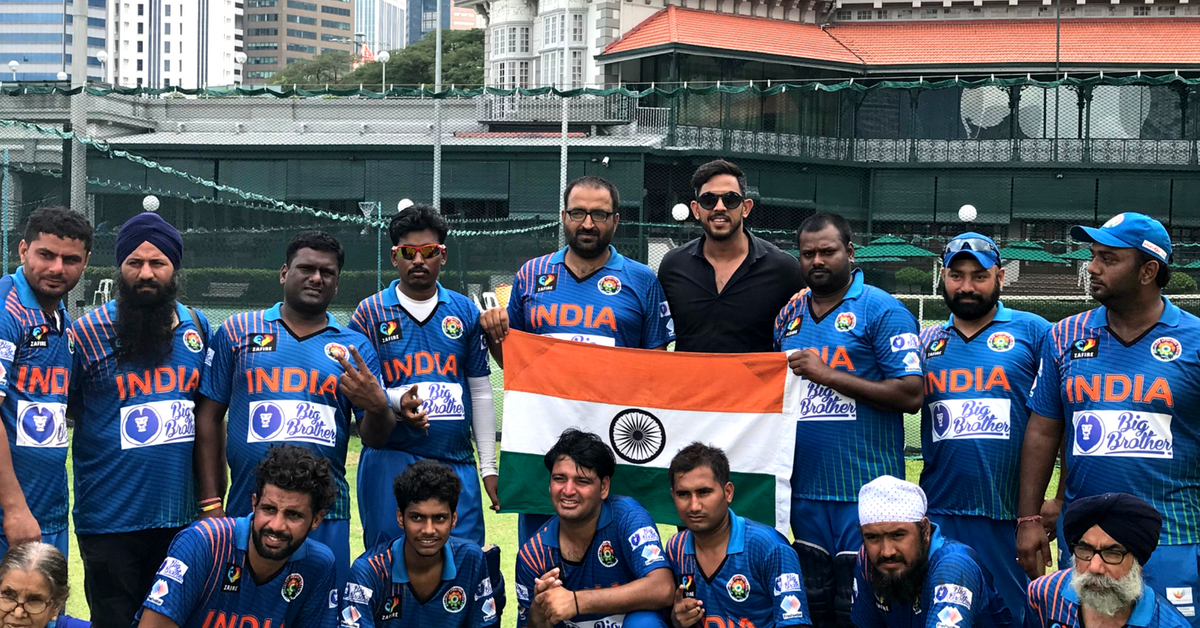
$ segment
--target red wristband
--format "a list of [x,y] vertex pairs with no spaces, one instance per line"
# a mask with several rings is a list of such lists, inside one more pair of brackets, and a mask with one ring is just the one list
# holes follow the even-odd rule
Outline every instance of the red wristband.
[[1030,516],[1017,518],[1018,525],[1022,523],[1029,522],[1040,522],[1044,518],[1040,515],[1034,515]]

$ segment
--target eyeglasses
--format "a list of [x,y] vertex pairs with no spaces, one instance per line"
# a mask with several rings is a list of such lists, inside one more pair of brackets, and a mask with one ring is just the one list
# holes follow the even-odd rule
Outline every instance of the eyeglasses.
[[424,245],[397,245],[392,248],[393,253],[399,253],[402,258],[406,260],[414,260],[418,252],[423,258],[428,259],[442,255],[445,251],[445,246],[441,244],[426,244]]
[[594,210],[572,209],[565,211],[566,215],[574,222],[583,222],[589,215],[594,223],[605,223],[617,212],[611,212],[603,210]]
[[966,250],[978,252],[989,252],[994,254],[998,257],[999,253],[995,245],[989,241],[979,238],[961,238],[952,240],[946,244],[943,254],[948,254],[957,253]]
[[21,602],[6,591],[0,595],[0,610],[7,612],[11,612],[19,605],[23,607],[28,614],[33,615],[37,615],[45,611],[49,605],[49,601],[42,599],[28,599],[23,602]]
[[1119,549],[1110,547],[1099,550],[1083,543],[1074,544],[1070,549],[1073,556],[1078,560],[1084,562],[1089,562],[1098,553],[1101,557],[1103,562],[1112,565],[1118,565],[1124,560],[1125,556],[1131,553],[1129,550]]
[[712,192],[705,192],[698,197],[697,202],[700,207],[711,212],[716,206],[719,198],[725,209],[730,210],[736,209],[742,204],[744,199],[742,195],[737,192],[729,191],[719,195]]

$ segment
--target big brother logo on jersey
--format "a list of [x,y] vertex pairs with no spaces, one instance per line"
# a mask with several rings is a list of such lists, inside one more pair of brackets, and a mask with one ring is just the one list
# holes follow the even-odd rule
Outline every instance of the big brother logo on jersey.
[[1117,410],[1089,410],[1075,412],[1073,416],[1074,432],[1073,454],[1079,456],[1135,457],[1167,459],[1173,459],[1173,443],[1171,429],[1171,414]]
[[247,443],[284,442],[282,441],[303,442],[332,447],[337,443],[337,409],[331,406],[304,400],[268,400],[249,403],[249,423],[247,435]]
[[934,441],[962,439],[1008,439],[1010,433],[1011,403],[1009,399],[986,398],[982,399],[951,399],[934,402],[930,407],[932,422],[932,436]]
[[58,403],[38,403],[21,400],[18,404],[18,427],[15,445],[23,447],[64,448],[68,446],[66,415],[66,404]]
[[121,450],[173,443],[194,441],[195,432],[194,409],[194,402],[190,400],[164,400],[120,408],[121,420]]
[[405,392],[415,385],[417,389],[417,397],[422,400],[421,410],[426,412],[428,421],[464,420],[465,414],[465,407],[463,399],[463,386],[458,383],[436,382],[419,382],[412,384],[405,384],[397,388]]

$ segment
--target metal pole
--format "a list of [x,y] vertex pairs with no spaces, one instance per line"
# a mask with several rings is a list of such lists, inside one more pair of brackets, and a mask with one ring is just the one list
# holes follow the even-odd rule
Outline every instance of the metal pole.
[[[441,98],[434,100],[436,134],[434,140],[433,206],[441,212],[441,193],[442,129]],[[435,55],[435,93],[440,93],[442,89],[442,5],[445,0],[435,0],[436,4]]]
[[9,180],[10,176],[9,165],[9,149],[3,149],[3,182],[0,194],[3,198],[2,203],[2,216],[0,216],[0,229],[3,235],[2,253],[3,257],[3,270],[4,274],[8,275],[8,263],[9,259],[8,252],[9,224],[9,207],[10,185]]
[[383,227],[382,222],[382,201],[376,201],[377,215],[377,268],[377,285],[378,289],[382,289],[384,284],[382,278],[382,231]]
[[[560,169],[560,196],[565,193],[568,173],[568,129],[569,115],[568,100],[564,95],[560,95],[561,105]],[[563,41],[563,55],[560,67],[560,85],[562,90],[569,89],[568,76],[568,66],[570,62],[569,39],[571,35],[570,12],[564,12],[563,16],[561,36]],[[565,233],[559,229],[558,244],[560,248],[565,246]],[[614,212],[618,209],[614,207]],[[563,210],[567,209],[564,205]]]

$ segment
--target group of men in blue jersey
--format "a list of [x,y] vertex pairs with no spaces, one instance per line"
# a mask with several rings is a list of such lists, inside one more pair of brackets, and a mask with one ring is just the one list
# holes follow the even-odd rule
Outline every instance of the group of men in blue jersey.
[[[676,337],[672,315],[690,307],[687,299],[666,293],[652,269],[622,255],[611,244],[620,219],[618,190],[604,178],[584,177],[567,184],[561,215],[566,247],[521,266],[506,305],[481,312],[471,300],[440,285],[449,225],[434,208],[415,204],[389,222],[396,281],[361,302],[346,326],[329,313],[345,258],[341,244],[326,232],[300,232],[286,247],[280,278],[284,299],[270,309],[233,315],[212,330],[205,315],[176,301],[184,250],[180,233],[153,212],[134,216],[117,233],[117,298],[71,323],[60,301],[79,281],[91,250],[91,226],[65,207],[38,208],[29,218],[17,271],[0,280],[6,302],[0,317],[0,510],[4,544],[42,539],[67,552],[67,418],[74,419],[75,525],[93,622],[99,626],[417,626],[487,626],[499,621],[506,599],[497,550],[485,547],[484,498],[498,511],[495,419],[488,356],[503,366],[503,343],[510,329],[608,346],[664,350]],[[799,266],[808,289],[781,306],[771,333],[800,384],[791,510],[792,545],[775,530],[734,514],[733,471],[721,449],[697,442],[676,453],[669,470],[670,493],[684,526],[664,545],[646,509],[631,498],[608,494],[616,463],[611,449],[593,433],[569,429],[545,456],[553,514],[521,514],[515,583],[518,625],[595,627],[926,626],[1197,626],[1193,593],[1200,584],[1200,431],[1185,410],[1200,392],[1200,321],[1161,295],[1170,275],[1171,241],[1160,222],[1129,211],[1096,228],[1075,227],[1072,236],[1091,245],[1090,292],[1102,306],[1052,324],[1000,302],[1005,263],[993,239],[975,232],[956,236],[945,247],[940,282],[950,319],[924,330],[900,300],[863,281],[848,221],[834,214],[814,213],[798,227]],[[735,165],[718,160],[697,171],[693,210],[706,232],[673,281],[715,285],[717,296],[773,249],[746,231],[746,178]],[[354,423],[363,443],[356,486],[366,552],[351,564],[346,454]],[[904,415],[920,412],[923,466],[919,487],[904,480]],[[1064,572],[1042,577],[1056,537]],[[1045,496],[1056,459],[1062,457],[1059,496]],[[791,282],[789,266],[761,266]],[[709,258],[709,240],[724,252]]]

